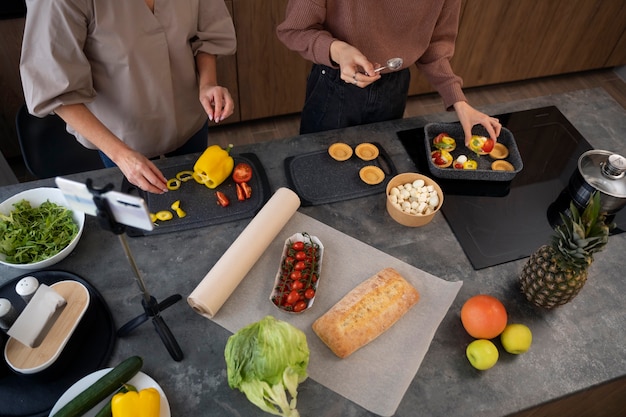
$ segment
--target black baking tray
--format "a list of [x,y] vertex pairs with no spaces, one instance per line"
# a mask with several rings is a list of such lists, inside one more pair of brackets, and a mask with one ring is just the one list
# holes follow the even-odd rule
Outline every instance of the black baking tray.
[[[446,168],[440,168],[433,163],[432,158],[427,158],[429,170],[435,177],[457,180],[492,181],[510,182],[523,168],[523,162],[514,137],[511,131],[503,127],[497,140],[509,150],[509,155],[503,159],[513,165],[514,171],[495,171],[490,167],[494,159],[487,155],[477,155],[463,144],[465,136],[462,125],[458,123],[429,123],[424,127],[426,152],[429,156],[434,151],[433,140],[441,133],[446,133],[456,141],[456,148],[450,152],[455,161],[461,154],[477,162],[477,169],[473,170],[455,169],[451,166]],[[489,137],[485,127],[478,125],[473,127],[472,134]]]
[[24,375],[16,373],[9,367],[4,358],[4,347],[8,338],[3,331],[2,338],[2,360],[0,364],[0,417],[39,417],[47,416],[54,405],[64,392],[77,381],[85,376],[106,366],[111,356],[116,340],[116,328],[109,307],[98,291],[86,280],[72,273],[58,270],[43,270],[28,273],[13,279],[0,286],[0,297],[9,299],[19,313],[24,309],[25,303],[15,291],[15,286],[20,279],[27,276],[34,276],[40,283],[51,285],[59,281],[70,280],[78,281],[88,289],[90,296],[90,304],[85,314],[58,359],[48,368],[36,374]]
[[[360,160],[354,153],[347,161],[337,161],[331,157],[326,149],[285,158],[284,165],[287,179],[293,191],[297,193],[300,198],[302,206],[310,206],[330,203],[358,198],[384,192],[388,181],[397,174],[395,165],[383,147],[378,143],[372,142],[379,150],[379,154],[376,159],[369,161]],[[370,164],[379,167],[385,173],[385,178],[380,184],[372,185],[364,183],[359,176],[360,169]]]
[[[230,175],[224,182],[214,189],[210,189],[192,179],[182,183],[181,188],[162,194],[156,194],[145,192],[133,186],[125,179],[122,188],[124,192],[138,195],[144,199],[151,214],[163,210],[172,211],[174,217],[167,221],[158,221],[152,231],[143,230],[131,227],[127,229],[127,235],[134,237],[175,232],[240,220],[252,217],[260,210],[270,197],[270,188],[265,169],[256,155],[252,153],[243,153],[238,155],[233,155],[235,165],[241,162],[249,163],[253,169],[253,175],[249,183],[252,189],[252,194],[250,198],[244,201],[238,201],[236,193],[236,185]],[[163,174],[167,178],[174,178],[178,172],[189,170],[193,170],[193,163],[186,163],[161,169]],[[186,212],[186,216],[179,219],[170,207],[175,200],[180,200],[180,207]],[[217,204],[216,194],[217,190],[223,192],[231,202],[226,208]]]

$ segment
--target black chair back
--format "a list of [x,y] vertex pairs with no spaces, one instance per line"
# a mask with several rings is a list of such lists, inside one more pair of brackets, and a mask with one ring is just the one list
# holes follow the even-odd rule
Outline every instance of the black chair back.
[[30,114],[24,104],[19,110],[16,117],[16,125],[18,138],[25,165],[32,175],[40,179],[66,175],[103,168],[105,168],[98,151],[89,149],[80,144],[73,135],[67,132],[65,122],[55,114],[40,118]]

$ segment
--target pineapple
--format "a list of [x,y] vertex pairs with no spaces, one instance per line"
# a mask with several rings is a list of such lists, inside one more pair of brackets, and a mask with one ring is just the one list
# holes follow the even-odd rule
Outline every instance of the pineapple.
[[596,191],[581,216],[574,203],[570,203],[570,217],[561,213],[562,224],[556,227],[556,233],[552,236],[550,244],[544,245],[531,255],[523,268],[520,277],[521,290],[529,301],[538,306],[549,309],[568,303],[577,295],[587,280],[587,269],[593,261],[593,254],[604,249],[608,241],[610,227],[605,222],[605,214],[600,212],[600,194]]

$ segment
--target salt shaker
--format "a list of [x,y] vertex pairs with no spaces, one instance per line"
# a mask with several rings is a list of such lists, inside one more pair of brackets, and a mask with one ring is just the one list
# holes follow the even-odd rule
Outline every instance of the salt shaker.
[[7,330],[9,329],[17,318],[18,315],[10,300],[4,298],[0,298],[0,328]]
[[39,282],[36,278],[31,276],[28,276],[21,279],[16,285],[15,291],[21,296],[23,300],[27,303],[31,300],[37,290],[39,286]]

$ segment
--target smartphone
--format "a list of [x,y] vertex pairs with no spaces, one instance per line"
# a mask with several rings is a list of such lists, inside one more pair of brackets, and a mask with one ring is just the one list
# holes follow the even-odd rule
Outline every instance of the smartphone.
[[[154,225],[150,218],[149,211],[144,199],[115,191],[109,191],[102,194],[101,198],[105,199],[108,204],[109,209],[113,218],[117,223],[149,231],[153,230]],[[94,196],[84,183],[74,181],[61,177],[56,177],[55,180],[57,186],[62,192],[68,204],[73,210],[80,211],[92,216],[98,216],[98,208],[94,200]]]

